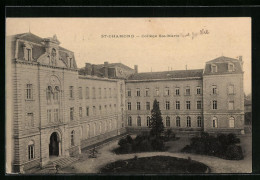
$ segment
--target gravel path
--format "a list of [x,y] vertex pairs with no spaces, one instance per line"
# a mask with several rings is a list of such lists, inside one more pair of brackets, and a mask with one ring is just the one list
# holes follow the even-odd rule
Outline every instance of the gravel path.
[[171,147],[168,152],[156,152],[136,153],[132,154],[118,155],[114,154],[111,150],[118,147],[117,142],[112,142],[97,150],[99,153],[96,158],[90,159],[92,158],[87,158],[87,154],[81,154],[81,160],[77,162],[71,166],[63,169],[62,173],[99,173],[100,168],[112,162],[119,160],[123,160],[132,158],[136,155],[139,157],[144,157],[161,155],[168,156],[183,158],[187,158],[189,157],[193,160],[203,163],[210,167],[212,173],[251,173],[252,171],[251,146],[251,136],[247,137],[241,137],[241,145],[243,145],[245,157],[244,160],[236,161],[226,160],[215,157],[199,155],[182,153],[178,153],[180,149],[190,142],[184,138],[177,141],[174,141],[171,145]]

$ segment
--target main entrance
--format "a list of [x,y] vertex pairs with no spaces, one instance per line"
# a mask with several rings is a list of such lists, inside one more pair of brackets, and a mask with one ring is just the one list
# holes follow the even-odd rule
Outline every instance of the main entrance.
[[53,132],[50,137],[49,152],[49,156],[59,156],[59,138],[57,133],[55,132]]

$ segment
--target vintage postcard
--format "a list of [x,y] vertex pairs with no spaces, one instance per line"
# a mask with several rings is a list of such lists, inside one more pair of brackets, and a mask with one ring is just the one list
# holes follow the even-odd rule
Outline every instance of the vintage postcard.
[[251,17],[225,18],[171,18],[6,18],[6,170],[7,174],[142,174],[177,174],[232,173],[252,173],[251,93]]

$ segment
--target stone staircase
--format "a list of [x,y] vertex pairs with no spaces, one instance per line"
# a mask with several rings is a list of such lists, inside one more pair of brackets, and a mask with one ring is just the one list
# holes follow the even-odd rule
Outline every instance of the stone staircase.
[[79,159],[72,157],[61,157],[57,159],[49,162],[49,163],[42,168],[34,172],[34,173],[39,174],[37,173],[42,174],[52,174],[57,172],[55,166],[55,165],[59,165],[59,170],[61,170],[63,168],[68,166]]

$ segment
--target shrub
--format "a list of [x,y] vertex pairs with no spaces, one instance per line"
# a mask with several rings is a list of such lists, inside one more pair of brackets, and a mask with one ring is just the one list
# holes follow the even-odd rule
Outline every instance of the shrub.
[[137,151],[152,151],[153,149],[152,145],[151,147],[151,142],[147,139],[142,140],[144,141],[140,141],[142,142],[139,144],[140,145],[136,147],[138,148]]
[[132,144],[133,142],[133,140],[131,136],[129,135],[127,135],[126,139],[127,143]]
[[207,133],[201,133],[201,137],[195,137],[191,138],[191,140],[190,145],[186,146],[182,149],[182,152],[195,153],[200,154],[211,155],[219,157],[226,159],[236,160],[243,159],[243,155],[242,150],[240,146],[236,146],[235,144],[240,142],[240,141],[239,137],[238,139],[235,134],[227,134],[229,135],[222,134],[218,134],[217,137],[211,136]]
[[121,147],[121,152],[124,153],[131,153],[132,151],[132,144],[128,143],[127,143],[122,146]]
[[236,135],[232,133],[231,133],[227,135],[228,143],[229,144],[235,144],[240,143],[240,139],[236,137]]
[[128,143],[126,139],[124,138],[122,139],[120,139],[118,143],[119,146],[122,146]]
[[162,139],[156,138],[152,140],[151,144],[153,149],[156,150],[163,150],[165,148],[164,141]]
[[240,160],[244,158],[243,155],[242,149],[241,146],[233,145],[229,145],[227,148],[226,154],[226,158],[232,160]]

